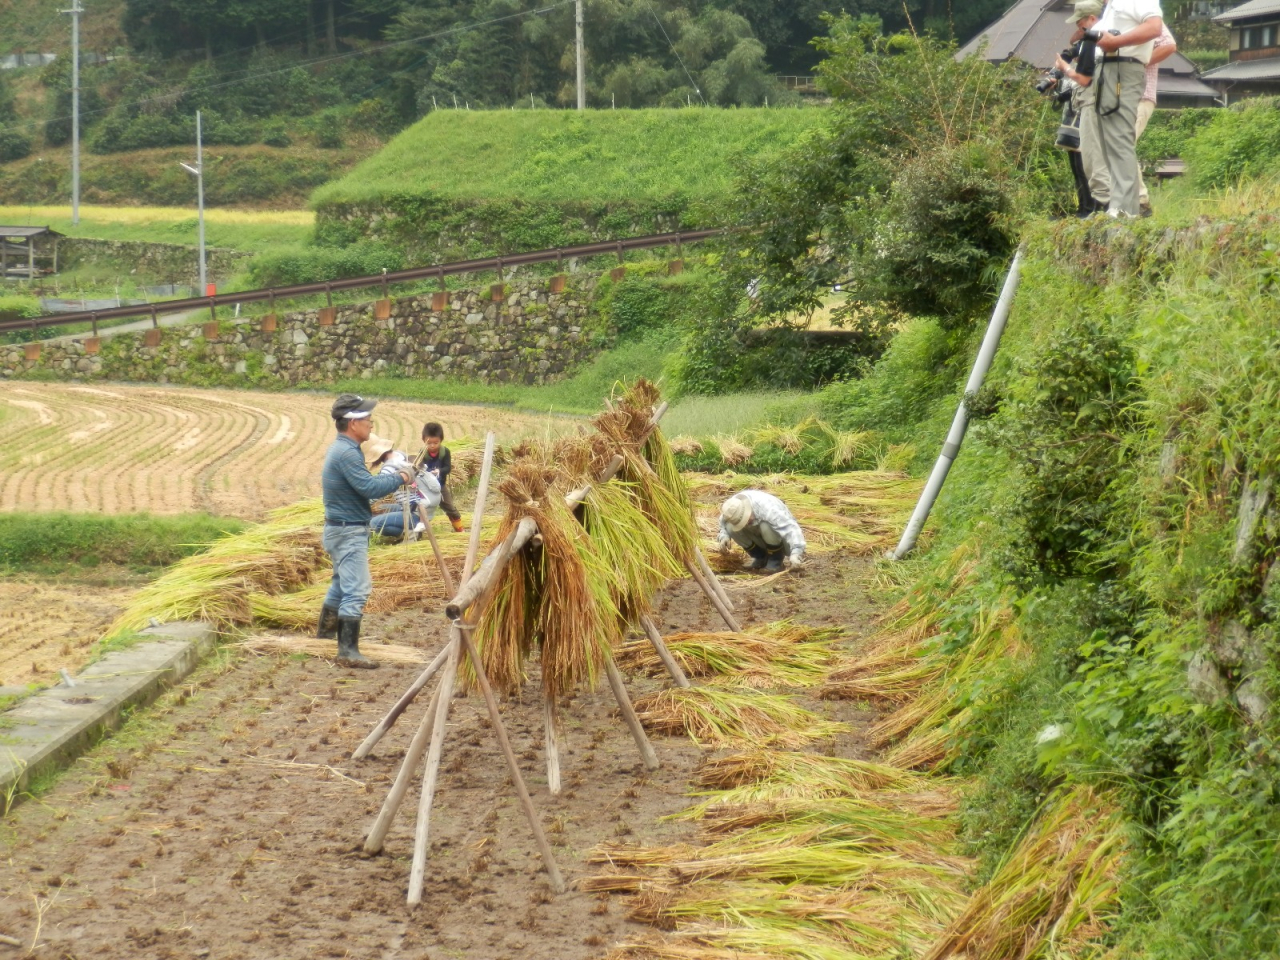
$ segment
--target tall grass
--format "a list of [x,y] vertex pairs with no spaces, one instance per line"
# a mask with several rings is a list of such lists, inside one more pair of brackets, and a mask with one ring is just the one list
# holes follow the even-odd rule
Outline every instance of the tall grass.
[[376,200],[394,195],[421,195],[466,200],[519,198],[524,201],[607,201],[616,203],[634,199],[723,197],[729,193],[737,158],[756,158],[793,144],[823,119],[824,111],[795,109],[653,109],[620,111],[438,112],[428,115],[342,179],[320,188],[312,198],[315,205]]

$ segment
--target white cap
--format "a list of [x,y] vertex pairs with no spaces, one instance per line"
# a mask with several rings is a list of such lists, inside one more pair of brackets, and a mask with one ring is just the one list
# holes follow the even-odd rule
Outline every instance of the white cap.
[[730,530],[736,532],[740,531],[748,525],[752,518],[752,510],[749,500],[741,495],[735,495],[724,502],[721,509],[721,517]]

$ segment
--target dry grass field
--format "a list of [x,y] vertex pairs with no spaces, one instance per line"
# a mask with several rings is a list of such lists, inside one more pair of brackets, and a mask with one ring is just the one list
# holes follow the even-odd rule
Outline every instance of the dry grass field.
[[[0,512],[18,510],[172,514],[198,511],[253,520],[273,509],[319,493],[319,466],[334,432],[328,414],[332,395],[133,386],[12,382],[0,384]],[[481,407],[387,400],[376,411],[375,430],[413,454],[419,449],[421,424],[430,419],[444,423],[447,440],[481,436],[492,428],[501,442],[563,430],[573,421]]]
[[57,682],[57,670],[66,667],[74,674],[84,665],[94,645],[110,623],[120,614],[136,591],[133,587],[113,587],[76,583],[64,585],[33,579],[0,581],[0,686],[19,686],[32,682]]

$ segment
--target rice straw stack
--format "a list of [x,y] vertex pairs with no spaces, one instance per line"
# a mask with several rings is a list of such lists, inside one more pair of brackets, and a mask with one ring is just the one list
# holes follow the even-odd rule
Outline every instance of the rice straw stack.
[[[762,688],[780,686],[811,686],[821,682],[833,654],[829,640],[805,642],[805,638],[819,632],[793,628],[781,636],[770,636],[763,631],[756,633],[715,632],[711,633],[676,633],[665,638],[670,651],[687,675],[698,678],[718,678],[727,683]],[[662,669],[662,663],[649,641],[643,640],[626,643],[619,652],[619,662],[631,668],[656,673]]]
[[712,745],[762,744],[786,747],[797,747],[847,731],[847,725],[827,720],[799,706],[790,697],[712,687],[667,689],[635,700],[635,708],[642,723],[653,732],[676,735],[686,733],[694,742]]
[[519,551],[503,571],[496,589],[479,610],[475,638],[486,673],[495,687],[510,694],[524,682],[524,661],[537,649],[541,655],[543,686],[548,695],[559,698],[584,684],[594,686],[615,635],[618,615],[612,596],[612,575],[592,549],[585,531],[564,503],[565,492],[553,485],[558,475],[550,466],[529,457],[512,465],[499,488],[509,503],[492,550],[527,516],[536,522],[543,541],[540,551]]

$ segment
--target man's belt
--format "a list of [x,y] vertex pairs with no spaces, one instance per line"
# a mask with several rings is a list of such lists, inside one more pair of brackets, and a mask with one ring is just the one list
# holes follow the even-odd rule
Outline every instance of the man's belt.
[[1145,66],[1148,65],[1138,58],[1129,56],[1105,56],[1100,60],[1104,63],[1136,63]]
[[326,518],[324,522],[326,526],[349,527],[368,527],[371,521],[351,521],[331,520]]

